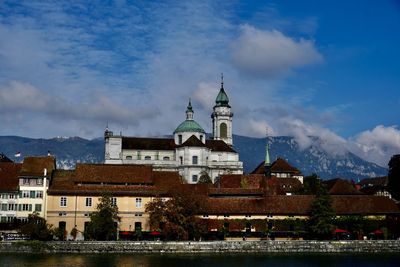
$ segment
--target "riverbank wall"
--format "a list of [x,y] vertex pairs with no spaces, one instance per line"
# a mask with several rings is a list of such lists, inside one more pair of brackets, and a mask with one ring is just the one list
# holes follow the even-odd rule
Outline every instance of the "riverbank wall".
[[400,240],[381,240],[359,241],[312,241],[294,240],[292,241],[215,241],[209,242],[205,241],[199,242],[173,242],[151,241],[125,242],[119,241],[103,242],[99,241],[93,242],[89,241],[73,242],[54,242],[24,241],[0,242],[0,253],[187,253],[191,254],[200,253],[400,253]]

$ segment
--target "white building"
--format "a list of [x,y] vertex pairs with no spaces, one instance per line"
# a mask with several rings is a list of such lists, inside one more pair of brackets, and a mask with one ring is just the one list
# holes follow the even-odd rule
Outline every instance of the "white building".
[[238,153],[233,149],[232,126],[232,119],[233,115],[229,103],[229,99],[224,89],[222,80],[220,90],[216,98],[216,103],[213,109],[212,117],[213,131],[213,138],[207,140],[205,131],[194,119],[194,112],[190,100],[186,112],[186,120],[179,125],[174,132],[174,138],[150,138],[128,137],[119,135],[115,135],[107,128],[105,132],[105,164],[149,164],[153,166],[155,170],[170,171],[179,171],[180,175],[185,178],[188,183],[197,183],[201,175],[208,174],[213,182],[221,174],[243,174],[243,164],[239,159]]
[[39,216],[46,218],[47,216],[47,191],[53,170],[55,170],[55,158],[51,156],[45,157],[25,157],[19,175],[19,187],[18,208],[16,212],[17,218],[22,221],[26,221],[29,215],[36,211]]

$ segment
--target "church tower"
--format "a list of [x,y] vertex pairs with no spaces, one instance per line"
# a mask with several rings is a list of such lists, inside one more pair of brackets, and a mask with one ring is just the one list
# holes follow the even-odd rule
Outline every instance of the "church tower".
[[231,108],[229,104],[229,99],[224,89],[223,75],[221,75],[221,87],[215,101],[216,103],[213,108],[213,112],[211,116],[213,125],[213,140],[222,140],[226,143],[231,146],[233,145],[232,132],[232,121],[233,113],[231,112]]

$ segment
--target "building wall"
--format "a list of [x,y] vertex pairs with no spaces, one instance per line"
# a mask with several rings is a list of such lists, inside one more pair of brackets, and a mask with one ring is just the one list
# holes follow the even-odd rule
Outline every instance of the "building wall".
[[[85,222],[90,222],[90,214],[96,211],[96,207],[99,202],[100,197],[91,195],[83,196],[50,195],[48,195],[48,204],[47,217],[48,223],[52,224],[55,227],[59,227],[61,222],[66,222],[66,231],[71,239],[70,232],[75,226],[78,230],[78,239],[82,239],[85,228]],[[135,231],[135,223],[140,222],[142,227],[142,231],[149,231],[150,229],[148,214],[145,213],[145,207],[148,202],[152,201],[153,197],[131,196],[116,197],[117,206],[119,211],[118,215],[122,218],[119,224],[119,231]],[[66,206],[61,206],[61,198],[66,197]],[[136,199],[141,199],[141,203],[140,207],[136,207]],[[91,206],[86,205],[86,199],[91,197]]]
[[19,193],[10,191],[11,192],[1,192],[0,195],[0,222],[4,223],[5,222],[12,222],[16,216],[16,211],[18,208],[18,194]]
[[48,179],[43,177],[27,177],[19,179],[19,194],[17,202],[18,206],[16,213],[17,218],[23,220],[27,220],[28,216],[37,210],[39,216],[46,218],[47,213],[46,211],[47,205],[46,201],[48,185]]

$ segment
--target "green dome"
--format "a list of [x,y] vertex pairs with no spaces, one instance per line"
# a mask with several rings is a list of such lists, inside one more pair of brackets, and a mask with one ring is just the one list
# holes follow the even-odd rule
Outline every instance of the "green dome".
[[174,132],[174,133],[183,132],[198,132],[205,133],[204,129],[195,121],[193,120],[186,120],[180,124],[176,129]]
[[215,101],[216,102],[216,106],[224,106],[229,107],[229,99],[223,87],[222,86],[219,92]]

